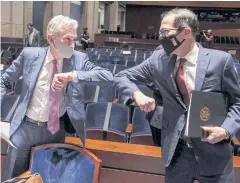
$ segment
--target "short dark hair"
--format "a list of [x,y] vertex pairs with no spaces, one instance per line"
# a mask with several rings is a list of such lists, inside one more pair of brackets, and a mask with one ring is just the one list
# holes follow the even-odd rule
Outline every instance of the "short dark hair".
[[169,11],[165,12],[161,15],[161,19],[165,18],[167,16],[174,16],[175,18],[174,23],[174,27],[175,27],[180,30],[182,30],[186,27],[189,26],[191,29],[194,37],[196,37],[197,31],[198,33],[199,26],[199,22],[196,14],[190,10],[189,9],[181,8],[176,8]]
[[33,24],[32,23],[28,23],[27,26],[28,28],[29,26],[33,27]]

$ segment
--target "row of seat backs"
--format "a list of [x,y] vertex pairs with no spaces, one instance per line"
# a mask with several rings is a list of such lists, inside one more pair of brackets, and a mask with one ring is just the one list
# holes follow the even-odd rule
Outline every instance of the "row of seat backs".
[[[84,98],[85,103],[98,102],[114,102],[117,97],[119,103],[123,103],[123,101],[122,96],[118,93],[116,88],[112,85],[114,84],[91,84],[91,82],[88,83],[90,84],[83,84]],[[153,97],[153,91],[151,90],[146,86],[142,85],[138,85],[138,88],[146,95],[150,97]]]
[[94,54],[92,55],[87,55],[89,56],[89,60],[94,63],[105,63],[107,62],[113,64],[119,64],[127,66],[131,65],[133,66],[137,65],[141,63],[145,60],[151,56],[149,55],[136,55],[114,56],[110,56],[102,54]]
[[17,58],[17,57],[21,52],[23,49],[22,47],[16,48],[10,47],[7,49],[1,50],[1,58],[9,59],[11,61]]
[[[240,37],[236,37],[224,36],[214,36],[213,38],[213,42],[215,43],[230,44],[240,44]],[[196,40],[197,42],[201,42],[201,40],[203,37],[204,36],[198,35],[197,34]]]
[[[87,138],[111,140],[113,141],[124,142],[128,141],[128,137],[125,132],[128,124],[131,120],[132,124],[132,133],[130,136],[130,143],[145,144],[152,145],[151,130],[148,122],[146,119],[146,113],[142,111],[137,107],[135,107],[131,118],[130,112],[130,108],[122,104],[117,103],[113,103],[111,111],[109,118],[109,124],[104,133],[103,127],[104,125],[107,108],[108,103],[91,103],[87,105],[86,116]],[[8,116],[9,112],[13,106],[17,104],[18,95],[7,95],[4,99],[1,105],[1,121],[8,121],[6,116]],[[240,135],[235,136],[240,140]]]
[[[146,119],[146,114],[138,108],[134,109],[132,120],[129,119],[131,118],[129,107],[125,105],[118,103],[111,103],[111,107],[107,127],[103,128],[106,121],[106,116],[109,103],[103,102],[98,102],[96,103],[89,103],[86,108],[86,125],[87,131],[96,131],[93,133],[89,132],[87,136],[93,138],[94,135],[96,136],[94,138],[99,139],[98,137],[104,138],[103,130],[106,132],[110,132],[114,133],[113,138],[118,139],[118,141],[127,142],[126,129],[130,121],[132,121],[133,125],[132,135],[138,135],[144,133],[151,135],[150,127]],[[6,95],[3,100],[1,107],[1,121],[11,121],[14,112],[16,108],[19,101],[19,95]],[[99,131],[97,134],[97,129]],[[109,138],[106,139],[109,140]]]
[[[142,111],[137,107],[134,110],[133,115],[131,121],[130,118],[130,108],[122,104],[116,103],[92,103],[87,105],[86,114],[86,122],[87,138],[113,141],[122,142],[139,143],[143,140],[137,140],[143,137],[150,138],[152,142],[147,145],[153,145],[150,126],[146,118],[146,113]],[[126,129],[130,121],[132,122],[132,132],[128,140],[128,134],[126,134]]]
[[117,56],[130,57],[134,57],[131,60],[139,58],[146,58],[144,57],[148,58],[152,53],[152,51],[146,51],[132,50],[134,49],[130,50],[119,50],[121,49],[114,50],[110,50],[106,48],[107,49],[97,49],[97,48],[92,51],[86,51],[86,52],[88,55],[90,57],[94,55],[101,55],[110,57],[113,56]]

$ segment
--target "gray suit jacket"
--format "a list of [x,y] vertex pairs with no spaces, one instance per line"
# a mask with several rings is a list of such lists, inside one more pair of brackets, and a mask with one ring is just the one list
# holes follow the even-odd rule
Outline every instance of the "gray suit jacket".
[[[174,80],[173,75],[174,66],[176,61],[176,55],[166,56],[164,50],[160,48],[154,52],[149,59],[137,66],[121,72],[116,75],[114,79],[114,83],[126,103],[129,100],[134,92],[139,90],[134,82],[143,82],[147,84],[154,82],[155,86],[158,87],[163,98],[162,135],[162,154],[165,165],[169,167],[181,134],[185,124],[184,115],[187,115],[188,110],[181,98]],[[209,92],[220,92],[226,94],[230,100],[227,117],[222,125],[232,136],[240,127],[240,94],[239,77],[234,67],[234,61],[230,54],[222,51],[211,49],[207,49],[198,44],[199,48],[199,52],[197,62],[197,67],[195,85],[195,90],[199,90]],[[191,140],[201,174],[210,175],[228,172],[232,169],[232,148],[229,142],[222,141],[214,145],[203,142],[199,138]]]
[[33,32],[33,36],[32,45],[29,45],[29,40],[30,34],[27,35],[26,46],[31,47],[40,47],[40,32],[39,31],[35,29],[34,34]]
[[[23,79],[23,89],[20,95],[19,103],[16,109],[15,113],[11,122],[10,136],[14,133],[22,122],[28,108],[28,106],[33,94],[37,79],[43,65],[47,52],[48,47],[42,48],[35,48],[32,47],[28,48],[24,48],[24,49],[19,56],[5,72],[1,78],[1,103],[7,89],[11,88],[14,82],[16,82],[21,75]],[[112,73],[106,69],[101,68],[95,65],[89,61],[87,55],[81,52],[75,51],[70,61],[66,59],[63,62],[63,72],[69,72],[76,69],[79,82],[78,83],[68,82],[67,86],[64,89],[64,99],[67,105],[67,112],[72,123],[77,133],[80,137],[84,145],[85,135],[85,113],[83,100],[84,96],[83,90],[81,84],[82,81],[112,81],[113,77]]]

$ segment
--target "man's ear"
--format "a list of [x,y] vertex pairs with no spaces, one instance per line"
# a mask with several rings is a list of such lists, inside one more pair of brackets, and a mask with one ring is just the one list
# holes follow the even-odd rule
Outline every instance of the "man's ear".
[[48,34],[47,37],[48,41],[53,44],[54,44],[53,38],[52,34]]
[[191,28],[187,27],[186,27],[184,31],[185,36],[189,36],[190,35],[192,31]]

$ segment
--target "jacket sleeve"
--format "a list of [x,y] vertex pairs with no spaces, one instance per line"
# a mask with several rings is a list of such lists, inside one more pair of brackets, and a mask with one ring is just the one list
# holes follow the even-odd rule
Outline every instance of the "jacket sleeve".
[[86,55],[83,62],[83,71],[76,71],[78,80],[81,81],[113,81],[113,75],[108,69],[97,66],[91,62],[89,60],[88,56]]
[[115,75],[114,80],[114,85],[117,89],[125,104],[132,98],[132,94],[137,91],[139,91],[139,89],[136,84],[136,83],[149,84],[153,81],[152,77],[153,69],[151,62],[152,56],[146,60],[139,65],[136,66],[132,68],[122,71]]
[[228,54],[227,61],[224,68],[223,72],[222,81],[222,89],[224,93],[228,95],[229,99],[229,106],[227,116],[222,126],[225,129],[232,135],[234,135],[240,128],[240,86],[239,81],[240,79],[234,65],[234,59],[230,56],[232,55]]

